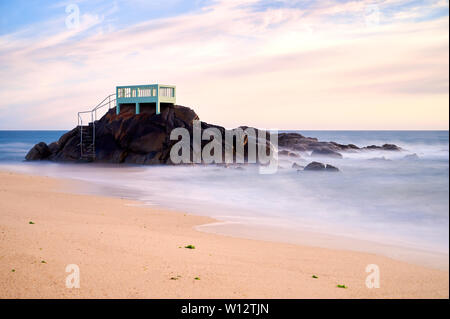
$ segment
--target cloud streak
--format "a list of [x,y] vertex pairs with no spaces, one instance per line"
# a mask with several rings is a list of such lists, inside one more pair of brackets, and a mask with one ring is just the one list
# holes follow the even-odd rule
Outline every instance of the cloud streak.
[[361,1],[335,2],[279,2],[276,6],[268,2],[229,0],[211,2],[200,9],[162,18],[155,18],[118,28],[114,21],[123,14],[120,3],[98,12],[81,11],[81,26],[74,30],[64,28],[65,13],[61,9],[61,16],[0,37],[0,129],[41,128],[72,128],[76,122],[76,112],[93,105],[113,91],[116,85],[162,82],[178,85],[178,103],[195,108],[203,120],[231,127],[243,124],[286,129],[448,129],[448,16],[428,19],[430,11],[448,8],[448,1],[383,1],[378,4],[378,24],[367,23],[367,6],[374,3]]

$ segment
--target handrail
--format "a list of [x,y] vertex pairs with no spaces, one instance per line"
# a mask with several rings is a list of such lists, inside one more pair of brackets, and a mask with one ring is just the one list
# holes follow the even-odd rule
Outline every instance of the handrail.
[[93,112],[111,102],[115,101],[117,99],[110,100],[106,103],[102,104],[108,99],[110,99],[111,96],[115,96],[116,94],[114,93],[109,95],[96,106],[91,110],[83,111],[77,113],[86,113]]
[[[93,155],[95,159],[95,121],[97,121],[97,110],[109,104],[109,108],[110,110],[112,101],[114,106],[117,98],[111,99],[111,97],[116,95],[115,93],[111,94],[106,97],[90,111],[84,111],[78,112],[78,125],[80,128],[80,146],[81,156],[83,156],[83,120],[81,116],[81,114],[91,113],[91,119],[93,130],[92,141],[92,145],[94,153]],[[108,100],[107,102],[105,101]]]

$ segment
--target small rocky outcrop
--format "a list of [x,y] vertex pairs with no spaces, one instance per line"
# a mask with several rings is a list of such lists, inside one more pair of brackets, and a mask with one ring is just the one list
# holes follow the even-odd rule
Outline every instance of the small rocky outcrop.
[[376,150],[391,151],[401,151],[402,149],[398,146],[394,144],[385,144],[381,146],[373,145],[367,146],[362,149],[372,150]]
[[310,163],[303,169],[306,171],[324,171],[335,172],[339,172],[339,170],[338,168],[334,166],[329,164],[325,164],[318,162],[315,161]]
[[311,152],[311,156],[320,156],[338,158],[342,158],[342,152],[352,152],[352,153],[364,150],[400,151],[401,148],[393,144],[385,144],[381,146],[373,145],[361,148],[353,144],[342,144],[334,142],[328,142],[320,141],[316,138],[306,137],[298,133],[281,133],[279,136],[279,147],[285,149],[289,149],[300,152]]
[[419,156],[415,153],[411,154],[409,154],[403,157],[404,160],[419,160]]
[[326,166],[322,163],[314,161],[314,162],[309,163],[304,169],[306,171],[322,171],[326,169]]

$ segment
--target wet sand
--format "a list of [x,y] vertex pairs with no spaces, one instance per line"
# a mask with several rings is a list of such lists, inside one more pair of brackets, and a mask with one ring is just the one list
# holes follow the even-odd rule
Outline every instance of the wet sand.
[[[376,254],[260,240],[246,239],[198,231],[196,227],[218,221],[207,217],[197,216],[156,208],[140,207],[139,203],[121,199],[68,193],[71,181],[0,171],[0,298],[448,298],[449,272],[395,260]],[[366,288],[366,266],[370,264],[377,264],[380,270],[380,288]],[[76,264],[80,270],[80,288],[66,288],[66,266]],[[188,245],[194,245],[195,249],[183,248]],[[337,288],[343,284],[348,288]]]

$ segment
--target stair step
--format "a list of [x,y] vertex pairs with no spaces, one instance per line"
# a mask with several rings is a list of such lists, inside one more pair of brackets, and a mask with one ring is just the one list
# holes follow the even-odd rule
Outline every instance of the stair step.
[[89,123],[89,125],[78,126],[79,130],[80,138],[80,152],[81,150],[80,158],[85,159],[95,159],[96,154],[95,153],[95,146],[94,142],[95,138],[95,130],[94,125],[93,123]]

